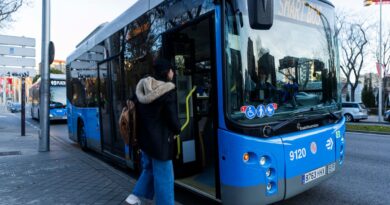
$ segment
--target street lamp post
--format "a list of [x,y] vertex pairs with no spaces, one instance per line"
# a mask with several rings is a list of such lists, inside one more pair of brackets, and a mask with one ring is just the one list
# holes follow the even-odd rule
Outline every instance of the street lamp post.
[[379,63],[379,85],[378,108],[378,122],[381,122],[382,120],[382,94],[383,86],[382,67],[382,0],[380,0],[380,20],[379,31]]
[[49,69],[49,53],[50,31],[50,0],[42,0],[42,38],[41,63],[41,67],[40,102],[40,107],[39,111],[40,121],[39,147],[39,152],[46,152],[50,150],[50,141],[49,134],[50,136],[49,115],[49,82],[50,78]]

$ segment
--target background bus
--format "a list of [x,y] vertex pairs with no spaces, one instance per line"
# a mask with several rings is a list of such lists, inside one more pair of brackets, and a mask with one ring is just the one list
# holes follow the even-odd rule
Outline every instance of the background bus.
[[[50,110],[49,114],[50,120],[67,120],[66,105],[66,78],[65,74],[50,74]],[[40,106],[40,93],[39,89],[40,89],[41,78],[39,78],[36,83],[34,83],[30,89],[30,93],[32,102],[31,107],[31,116],[33,119],[40,120],[39,112]]]
[[308,189],[329,178],[340,168],[344,159],[344,144],[345,122],[341,115],[341,98],[337,46],[337,41],[334,36],[334,7],[330,2],[323,0],[294,0],[256,1],[228,0],[224,1],[202,0],[144,0],[138,2],[112,22],[99,27],[85,39],[67,59],[67,76],[68,124],[70,139],[79,142],[82,148],[95,150],[117,162],[136,169],[139,164],[138,148],[124,145],[118,129],[118,120],[126,100],[134,97],[136,83],[143,77],[152,74],[153,60],[161,56],[168,59],[176,66],[177,107],[180,121],[188,125],[180,135],[178,158],[174,160],[176,184],[226,204],[265,204],[289,198]]

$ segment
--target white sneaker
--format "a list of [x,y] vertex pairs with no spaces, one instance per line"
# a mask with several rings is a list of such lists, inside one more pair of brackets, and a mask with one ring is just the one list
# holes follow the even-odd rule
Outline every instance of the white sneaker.
[[136,196],[132,194],[130,194],[126,199],[125,201],[127,201],[125,202],[131,205],[141,205],[141,200]]

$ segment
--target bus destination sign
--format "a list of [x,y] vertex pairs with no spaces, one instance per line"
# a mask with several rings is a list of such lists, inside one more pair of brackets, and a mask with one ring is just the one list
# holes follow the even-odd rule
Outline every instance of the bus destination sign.
[[66,81],[62,80],[51,80],[50,83],[51,81],[51,86],[66,86]]
[[311,1],[301,0],[281,0],[280,3],[277,13],[278,16],[290,19],[290,20],[294,20],[303,23],[305,23],[317,26],[322,26],[321,15],[323,16],[327,16],[327,10],[325,7],[315,3]]

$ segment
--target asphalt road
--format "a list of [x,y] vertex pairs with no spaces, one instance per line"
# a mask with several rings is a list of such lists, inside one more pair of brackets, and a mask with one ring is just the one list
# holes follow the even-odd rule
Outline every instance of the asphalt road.
[[[335,205],[341,204],[368,205],[390,204],[390,135],[383,135],[356,133],[347,133],[346,138],[346,156],[344,164],[337,174],[329,180],[312,189],[290,199],[277,203],[277,205],[282,204],[292,205],[295,204],[303,205],[307,204],[326,205],[330,204]],[[55,123],[51,125],[51,135],[62,138],[70,143],[74,143],[68,139],[67,132],[67,127],[66,123]],[[10,119],[9,125],[0,125],[0,129],[11,129],[18,130],[20,125],[20,115],[0,112],[0,117],[6,117]],[[39,123],[31,119],[27,113],[27,132],[37,132],[36,126],[39,126]]]
[[347,133],[346,138],[346,156],[344,165],[336,176],[316,187],[293,198],[277,204],[307,204],[326,205],[330,204],[334,205],[341,204],[366,205],[390,205],[390,135],[382,135],[358,133]]

